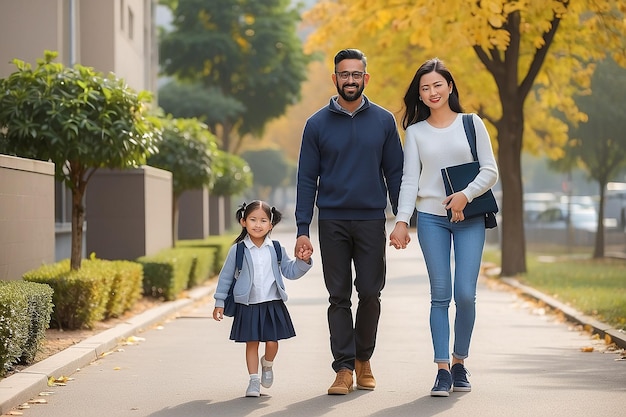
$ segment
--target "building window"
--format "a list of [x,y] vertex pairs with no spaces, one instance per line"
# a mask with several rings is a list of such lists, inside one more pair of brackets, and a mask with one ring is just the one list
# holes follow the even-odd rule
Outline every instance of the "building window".
[[59,224],[71,224],[72,218],[72,194],[70,189],[66,187],[64,183],[55,180],[55,223]]
[[125,2],[124,0],[120,0],[120,28],[123,32],[124,31],[125,15]]

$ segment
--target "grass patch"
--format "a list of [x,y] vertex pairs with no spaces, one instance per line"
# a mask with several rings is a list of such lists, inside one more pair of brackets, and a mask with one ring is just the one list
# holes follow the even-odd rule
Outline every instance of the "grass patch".
[[[549,255],[530,252],[527,256],[527,273],[517,277],[520,282],[553,297],[583,313],[593,317],[608,324],[617,329],[626,329],[626,261],[618,259],[593,259],[587,257],[557,254]],[[484,260],[500,264],[500,252],[490,250],[485,252]]]

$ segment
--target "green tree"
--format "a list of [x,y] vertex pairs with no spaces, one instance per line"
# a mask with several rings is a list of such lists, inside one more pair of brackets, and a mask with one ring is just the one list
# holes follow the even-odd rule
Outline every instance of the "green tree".
[[[305,16],[305,21],[315,26],[315,32],[306,40],[309,49],[319,49],[329,55],[349,45],[357,45],[373,58],[367,69],[373,74],[368,89],[371,97],[393,110],[401,111],[401,99],[419,64],[428,58],[439,55],[451,68],[462,95],[461,100],[467,110],[477,112],[486,121],[494,139],[503,191],[502,208],[502,276],[512,276],[526,271],[526,252],[523,222],[523,191],[521,169],[522,148],[537,153],[545,153],[552,158],[559,157],[567,140],[567,124],[555,116],[555,109],[563,113],[569,121],[578,122],[585,117],[575,104],[573,96],[576,92],[588,88],[593,68],[586,63],[610,55],[621,65],[626,66],[626,55],[623,34],[626,30],[626,3],[616,0],[558,0],[536,1],[498,0],[471,2],[463,0],[382,0],[375,2],[367,0],[322,0]],[[337,36],[339,27],[351,28]]]
[[206,187],[211,188],[216,174],[212,172],[211,166],[218,149],[214,134],[210,133],[207,126],[196,119],[185,119],[168,116],[163,122],[163,139],[158,146],[158,152],[150,156],[147,161],[149,165],[172,172],[173,179],[172,242],[176,241],[178,237],[179,199],[184,191]]
[[217,132],[217,126],[224,120],[235,119],[241,115],[245,110],[243,105],[238,101],[231,97],[224,96],[220,91],[215,88],[204,88],[200,83],[183,83],[173,80],[159,89],[158,96],[158,100],[159,106],[163,109],[166,114],[170,114],[177,118],[196,118],[207,125],[212,132]]
[[[185,82],[200,82],[206,89],[215,88],[225,96],[235,100],[245,107],[245,112],[225,117],[221,122],[221,145],[223,150],[236,152],[245,134],[260,134],[268,121],[282,115],[287,106],[299,100],[301,83],[305,80],[308,57],[304,54],[301,42],[296,33],[296,27],[300,20],[298,9],[291,7],[291,0],[214,0],[209,2],[202,0],[162,0],[162,4],[169,6],[174,16],[172,32],[163,34],[160,46],[160,59],[163,72]],[[240,143],[232,145],[231,132],[238,132]]]
[[593,75],[590,94],[576,98],[576,102],[580,109],[588,115],[589,119],[572,126],[571,138],[565,149],[565,157],[558,161],[560,166],[568,168],[574,166],[579,166],[588,174],[589,178],[597,182],[599,189],[600,201],[598,213],[598,227],[595,238],[593,257],[598,258],[604,257],[605,233],[603,222],[604,217],[605,197],[606,184],[617,176],[626,165],[626,119],[624,119],[623,105],[626,101],[626,70],[617,65],[611,58],[597,63],[597,68]]
[[216,174],[215,182],[212,189],[212,194],[219,196],[230,196],[239,194],[243,192],[251,186],[253,182],[253,176],[250,167],[244,159],[236,155],[228,153],[222,150],[218,150],[213,166]]
[[290,167],[284,156],[283,150],[269,149],[264,149],[260,150],[253,150],[242,153],[242,158],[247,161],[253,174],[253,184],[257,190],[258,198],[267,201],[275,188],[285,184],[288,179],[290,171]]
[[18,70],[0,81],[0,152],[21,157],[55,162],[55,177],[70,188],[72,193],[72,224],[71,269],[79,269],[81,264],[82,234],[85,213],[83,199],[88,182],[96,170],[102,167],[120,169],[144,164],[147,155],[156,150],[155,145],[160,138],[159,122],[157,118],[149,117],[147,111],[152,95],[144,91],[138,93],[129,88],[124,81],[110,74],[106,77],[90,68],[79,65],[69,68],[53,61],[58,54],[47,50],[43,59],[38,60],[36,69],[21,60],[12,60]]

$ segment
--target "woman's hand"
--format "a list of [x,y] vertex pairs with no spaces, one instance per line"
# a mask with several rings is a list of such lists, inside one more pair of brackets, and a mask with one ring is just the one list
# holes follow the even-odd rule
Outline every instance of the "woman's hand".
[[410,242],[410,238],[408,230],[408,224],[404,222],[397,222],[394,227],[394,229],[390,235],[390,241],[389,246],[392,246],[397,249],[405,249],[409,242]]
[[221,321],[224,317],[223,312],[224,314],[224,308],[220,307],[215,307],[213,311],[213,316],[214,320],[219,321]]
[[461,192],[456,192],[447,197],[443,200],[443,204],[447,210],[451,210],[452,212],[451,222],[457,222],[462,221],[465,219],[463,211],[468,202],[467,197]]

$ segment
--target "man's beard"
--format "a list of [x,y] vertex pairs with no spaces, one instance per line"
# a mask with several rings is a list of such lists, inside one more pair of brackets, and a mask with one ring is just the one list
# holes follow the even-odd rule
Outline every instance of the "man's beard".
[[[355,101],[359,99],[361,96],[364,90],[364,84],[359,85],[357,84],[345,84],[340,88],[338,84],[336,82],[336,88],[339,95],[345,100],[349,102]],[[344,92],[343,88],[347,87],[348,86],[352,86],[356,87],[356,91],[353,93],[348,94]]]

